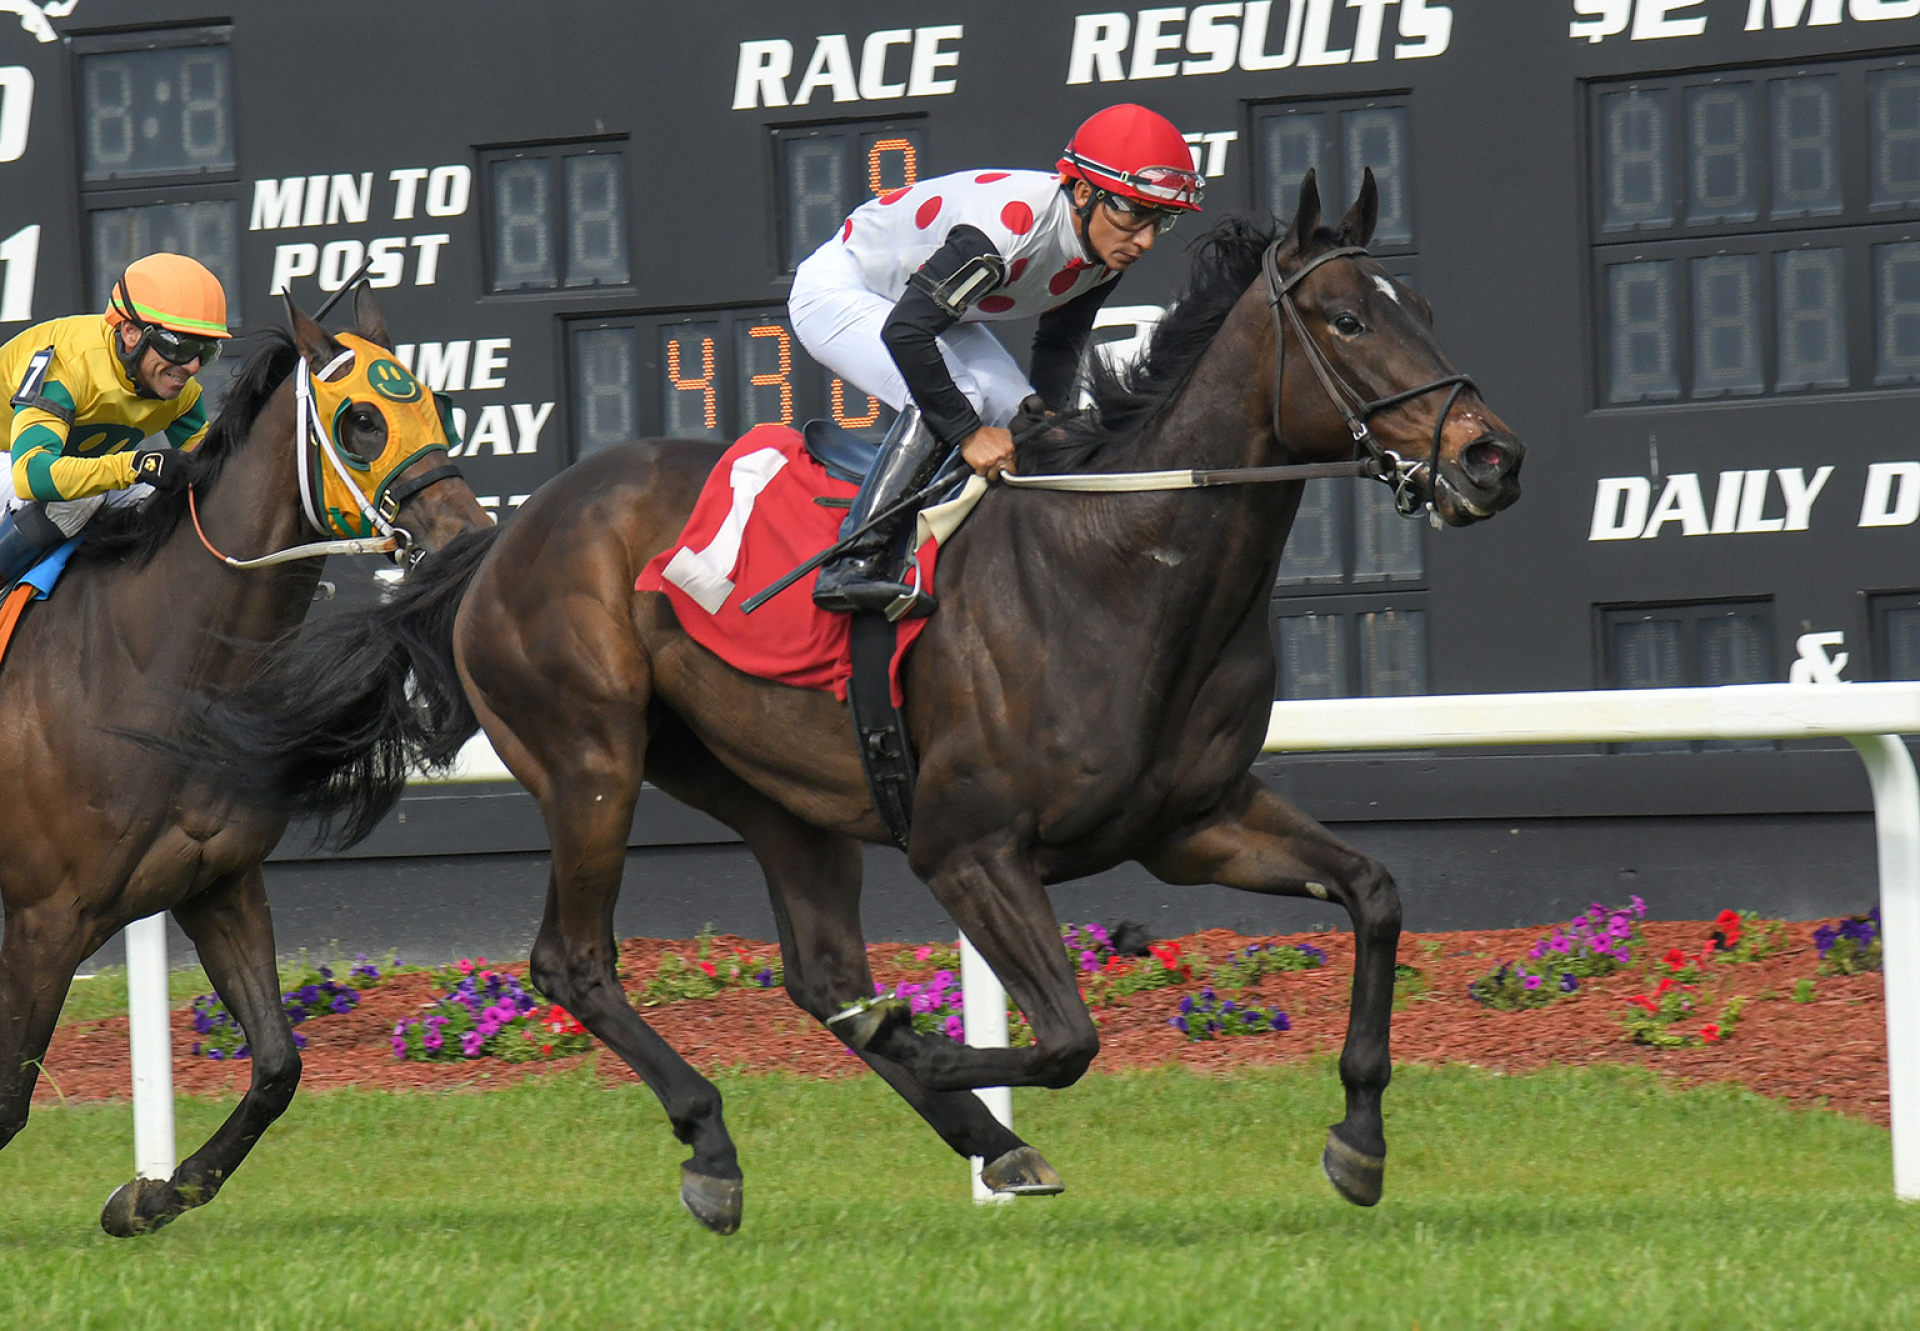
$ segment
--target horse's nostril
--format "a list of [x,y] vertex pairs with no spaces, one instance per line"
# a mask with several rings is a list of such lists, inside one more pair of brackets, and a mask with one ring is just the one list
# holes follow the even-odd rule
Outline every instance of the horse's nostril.
[[1482,438],[1467,446],[1461,454],[1463,463],[1470,469],[1480,472],[1500,472],[1510,463],[1510,453],[1498,443],[1490,439]]

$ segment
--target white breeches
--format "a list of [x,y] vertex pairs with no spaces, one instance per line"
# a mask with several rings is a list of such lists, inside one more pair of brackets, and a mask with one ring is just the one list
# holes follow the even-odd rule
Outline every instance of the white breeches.
[[[142,483],[133,486],[75,500],[46,502],[41,505],[47,517],[68,537],[78,534],[103,506],[119,507],[140,502],[152,493],[152,486]],[[0,453],[0,488],[0,511],[10,512],[33,501],[17,497],[14,489],[11,463]]]
[[[842,248],[830,244],[807,259],[797,270],[789,299],[789,312],[795,334],[811,356],[851,386],[899,410],[908,404],[911,395],[880,335],[894,303],[864,287],[858,267]],[[956,324],[937,338],[944,360],[957,388],[967,397],[985,424],[1006,428],[1022,400],[1034,391],[1015,360],[983,324]]]

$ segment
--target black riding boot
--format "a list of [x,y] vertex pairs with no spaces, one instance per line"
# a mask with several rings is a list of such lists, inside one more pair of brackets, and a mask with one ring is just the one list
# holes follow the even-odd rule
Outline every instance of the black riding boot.
[[0,524],[0,588],[9,587],[43,558],[68,538],[46,515],[38,504],[29,504],[12,513],[6,522]]
[[[863,610],[879,610],[893,620],[925,616],[935,609],[935,598],[902,582],[905,564],[897,545],[903,526],[915,516],[906,511],[864,533],[853,546],[820,569],[812,599],[823,609],[841,613]],[[898,417],[871,471],[867,475],[841,528],[842,534],[855,531],[875,515],[928,484],[949,452],[921,422],[919,412],[911,406]]]

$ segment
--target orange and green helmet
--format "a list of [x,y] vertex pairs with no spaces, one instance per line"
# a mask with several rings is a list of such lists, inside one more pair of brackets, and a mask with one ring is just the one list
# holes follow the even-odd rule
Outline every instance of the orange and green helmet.
[[130,321],[137,325],[161,328],[194,339],[228,339],[226,295],[218,279],[202,264],[188,256],[164,252],[146,256],[129,265],[112,292],[104,317],[113,324]]

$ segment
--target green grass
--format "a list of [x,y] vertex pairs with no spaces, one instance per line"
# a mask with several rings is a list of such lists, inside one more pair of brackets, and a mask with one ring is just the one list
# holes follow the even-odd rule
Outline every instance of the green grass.
[[[131,1129],[124,1106],[44,1109],[0,1159],[0,1327],[709,1327],[742,1328],[1192,1327],[1537,1328],[1910,1327],[1920,1324],[1920,1210],[1891,1201],[1888,1134],[1830,1113],[1794,1111],[1734,1089],[1671,1092],[1644,1072],[1604,1068],[1507,1078],[1460,1068],[1401,1070],[1390,1093],[1388,1195],[1369,1212],[1338,1201],[1317,1172],[1317,1152],[1339,1097],[1330,1063],[1213,1079],[1172,1072],[1091,1077],[1066,1092],[1016,1094],[1016,1123],[1067,1177],[1066,1196],[979,1208],[966,1199],[964,1168],[873,1078],[827,1084],[774,1077],[720,1079],[748,1178],[744,1231],[726,1240],[701,1231],[675,1200],[680,1149],[645,1091],[600,1088],[580,1074],[480,1094],[304,1095],[216,1202],[142,1241],[111,1241],[97,1230],[98,1205],[126,1175]],[[202,1140],[227,1106],[184,1101],[181,1141]]]

